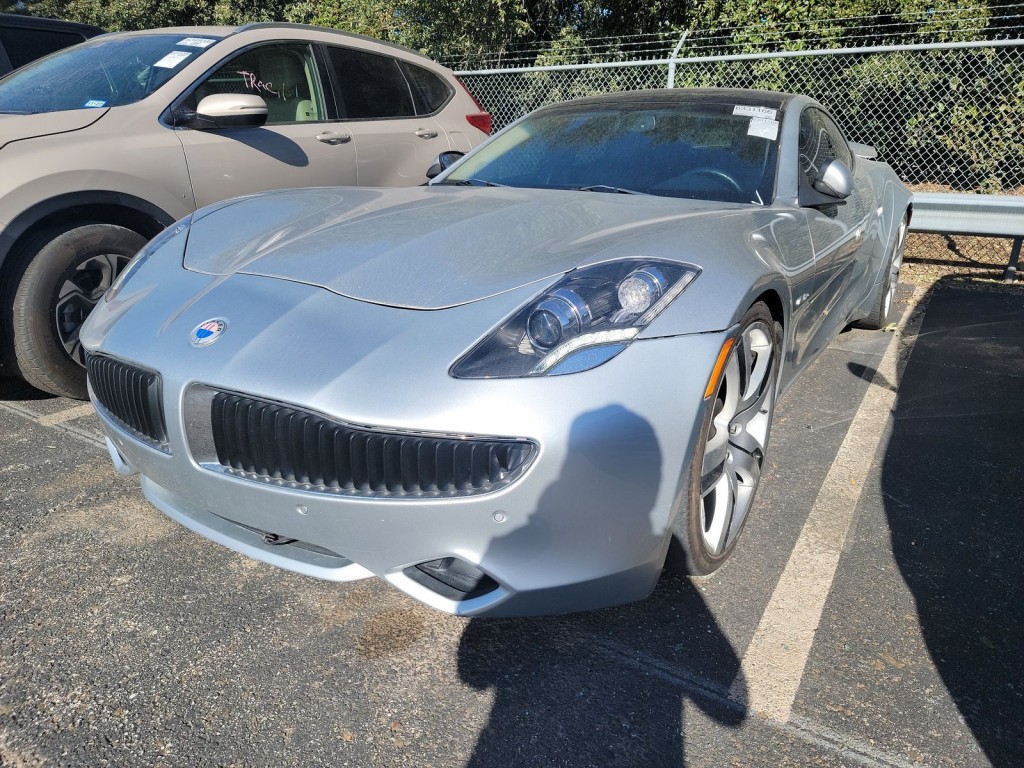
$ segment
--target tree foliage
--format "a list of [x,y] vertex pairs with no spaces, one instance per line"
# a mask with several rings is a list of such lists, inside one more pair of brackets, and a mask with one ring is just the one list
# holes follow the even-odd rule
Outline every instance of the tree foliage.
[[[953,0],[683,0],[431,0],[0,0],[0,10],[75,20],[117,30],[177,25],[226,24],[278,20],[315,24],[352,31],[407,45],[443,60],[469,60],[485,54],[492,58],[525,50],[550,56],[565,41],[665,33],[675,36],[684,30],[701,31],[691,39],[714,37],[718,43],[743,51],[836,47],[864,37],[866,27],[875,30],[880,42],[899,42],[901,37],[926,35],[938,41],[976,35],[992,16],[984,0],[958,3]],[[993,29],[1006,22],[1004,14],[994,17]]]

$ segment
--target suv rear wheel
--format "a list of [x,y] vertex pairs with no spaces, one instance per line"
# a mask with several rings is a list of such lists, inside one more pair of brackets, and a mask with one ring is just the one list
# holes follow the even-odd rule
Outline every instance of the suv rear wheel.
[[79,331],[87,316],[122,269],[146,242],[146,238],[131,229],[111,224],[87,224],[68,230],[53,232],[27,264],[16,289],[12,306],[13,358],[19,374],[32,386],[52,394],[79,399],[87,398],[83,352],[79,339]]

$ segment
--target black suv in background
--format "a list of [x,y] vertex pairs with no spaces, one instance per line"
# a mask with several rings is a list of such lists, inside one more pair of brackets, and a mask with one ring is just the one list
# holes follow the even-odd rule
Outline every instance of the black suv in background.
[[9,14],[0,14],[0,77],[31,61],[63,48],[80,43],[87,39],[103,33],[101,28],[90,25],[51,19]]

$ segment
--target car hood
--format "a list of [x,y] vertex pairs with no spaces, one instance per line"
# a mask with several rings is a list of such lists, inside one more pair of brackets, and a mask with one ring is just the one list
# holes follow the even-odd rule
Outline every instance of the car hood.
[[80,130],[93,124],[109,111],[109,108],[92,108],[78,110],[22,115],[24,114],[0,114],[0,149],[11,142]]
[[281,279],[321,287],[343,296],[380,305],[416,309],[444,309],[470,303],[558,275],[589,261],[646,254],[620,251],[659,228],[676,240],[684,220],[707,220],[736,213],[742,206],[648,196],[533,189],[436,186],[400,189],[337,188],[281,191],[220,203],[198,212],[193,219],[184,261],[186,269],[213,275],[247,274]]

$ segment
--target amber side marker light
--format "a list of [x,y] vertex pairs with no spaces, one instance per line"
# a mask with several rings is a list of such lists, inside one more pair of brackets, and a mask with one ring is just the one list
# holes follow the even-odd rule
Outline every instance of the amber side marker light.
[[735,339],[729,338],[724,343],[717,359],[704,394],[704,399],[708,399],[715,393],[722,373],[729,354],[734,344]]

